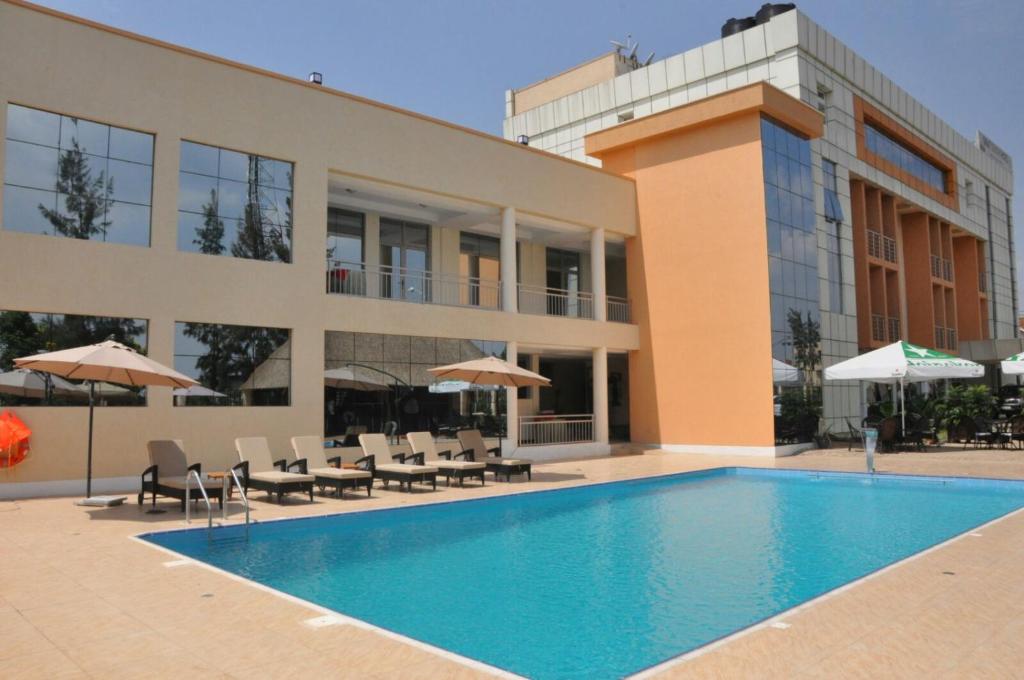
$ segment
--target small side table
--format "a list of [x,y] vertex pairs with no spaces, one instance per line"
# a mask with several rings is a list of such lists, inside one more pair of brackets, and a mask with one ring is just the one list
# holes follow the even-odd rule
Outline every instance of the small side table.
[[[230,478],[230,473],[226,471],[208,471],[206,475],[208,479],[221,482],[223,485],[225,477]],[[227,496],[227,500],[230,501],[233,494],[234,484],[229,482]]]

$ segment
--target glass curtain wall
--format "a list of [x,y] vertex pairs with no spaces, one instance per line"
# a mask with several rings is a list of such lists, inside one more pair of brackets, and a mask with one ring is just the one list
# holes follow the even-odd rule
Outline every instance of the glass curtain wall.
[[329,207],[327,224],[328,228],[326,250],[329,292],[357,295],[366,295],[366,277],[364,269],[365,249],[365,214],[333,207]]
[[459,287],[459,304],[496,309],[500,307],[500,240],[493,237],[470,233],[462,232],[460,236],[460,275],[465,283]]
[[914,150],[892,137],[887,132],[867,122],[864,126],[865,140],[865,145],[869,151],[881,157],[895,166],[916,177],[941,193],[947,193],[946,180],[946,171],[922,156]]
[[380,218],[381,269],[381,292],[384,297],[420,302],[430,301],[429,243],[430,239],[430,229],[429,225],[388,218]]
[[3,215],[3,228],[16,231],[142,246],[150,244],[153,150],[154,135],[16,105],[7,106]]
[[[93,344],[112,338],[144,354],[147,350],[148,332],[148,321],[143,319],[83,316],[66,314],[34,313],[22,311],[0,311],[0,406],[63,405],[88,406],[88,387],[81,381],[69,380],[43,373],[14,368],[14,359],[44,352],[56,351]],[[145,406],[146,400],[144,388],[97,382],[95,391],[97,405]]]
[[811,441],[818,431],[822,410],[821,383],[821,354],[817,239],[810,142],[770,118],[762,118],[761,124],[767,220],[773,375],[775,386],[775,441],[781,445]]
[[453,436],[458,429],[479,428],[489,437],[505,432],[505,389],[472,388],[467,383],[447,381],[439,382],[426,371],[430,368],[488,356],[505,357],[505,342],[328,331],[325,335],[325,436],[351,446],[358,446],[356,435],[368,432],[395,435],[412,431],[429,431],[439,436]]

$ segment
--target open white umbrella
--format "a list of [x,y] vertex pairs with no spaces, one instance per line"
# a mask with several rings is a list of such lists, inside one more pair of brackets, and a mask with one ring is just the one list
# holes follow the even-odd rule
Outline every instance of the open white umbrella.
[[1006,375],[1019,375],[1024,374],[1024,353],[1019,353],[1002,360],[1000,365],[1002,373]]
[[195,384],[186,388],[175,388],[172,393],[174,397],[212,397],[215,398],[224,397],[228,396],[199,384]]
[[[428,369],[429,373],[444,381],[462,381],[476,385],[492,385],[508,387],[550,386],[550,380],[542,375],[519,367],[496,357],[489,356],[484,358]],[[499,433],[499,449],[501,446],[501,438]]]
[[372,378],[356,375],[354,368],[345,367],[341,368],[330,369],[324,372],[324,381],[327,386],[339,389],[350,389],[360,391],[390,391],[390,386]]
[[0,373],[0,393],[28,398],[45,398],[47,393],[47,381],[49,381],[50,394],[57,396],[82,396],[78,386],[56,376],[50,377],[28,369],[19,368],[8,372]]
[[858,380],[889,384],[898,384],[900,388],[901,412],[903,411],[904,387],[906,383],[920,382],[942,379],[975,378],[984,377],[984,367],[977,363],[928,348],[917,346],[903,340],[825,368],[824,375],[825,380]]
[[799,369],[793,366],[773,358],[772,360],[773,378],[773,383],[786,383],[799,381],[800,375]]
[[93,424],[96,382],[106,382],[137,386],[152,385],[156,386],[187,387],[198,384],[198,382],[140,354],[131,348],[112,340],[108,340],[97,344],[14,359],[16,367],[49,373],[67,378],[89,381],[89,422],[86,491],[86,498],[83,504],[107,504],[106,500],[100,499],[90,503],[91,487]]

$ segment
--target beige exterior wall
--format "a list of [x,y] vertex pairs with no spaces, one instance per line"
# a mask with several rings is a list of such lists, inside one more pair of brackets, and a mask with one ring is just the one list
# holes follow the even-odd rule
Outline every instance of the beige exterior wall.
[[[52,13],[0,0],[0,129],[6,129],[6,105],[11,102],[155,133],[151,247],[146,248],[0,231],[0,309],[147,318],[150,357],[167,365],[173,362],[174,322],[188,321],[292,328],[291,405],[287,407],[173,407],[169,388],[152,388],[147,408],[109,407],[96,411],[96,478],[137,475],[145,467],[147,439],[182,438],[193,459],[214,470],[234,461],[233,438],[248,435],[268,435],[275,454],[285,456],[290,435],[322,433],[324,331],[335,330],[512,341],[527,344],[578,346],[581,342],[627,350],[640,346],[636,326],[329,295],[324,292],[327,184],[330,171],[493,207],[514,206],[518,213],[626,235],[635,233],[636,207],[633,181],[495,138],[343,94],[63,18]],[[176,247],[179,143],[183,139],[294,161],[294,233],[291,265],[178,252]],[[83,479],[87,409],[36,407],[16,409],[34,431],[32,456],[13,470],[0,472],[0,483]],[[436,230],[433,265],[440,271],[458,272],[458,235]],[[367,260],[375,259],[374,219],[367,219]]]
[[610,52],[551,77],[512,92],[512,116],[572,93],[611,79],[630,70],[629,62],[625,57],[615,52]]

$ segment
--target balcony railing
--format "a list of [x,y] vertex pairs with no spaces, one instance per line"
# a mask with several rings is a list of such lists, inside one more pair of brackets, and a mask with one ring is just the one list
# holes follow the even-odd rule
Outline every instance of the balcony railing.
[[952,261],[948,259],[944,259],[937,255],[930,255],[931,269],[931,275],[935,278],[951,281],[953,280],[953,276]]
[[983,293],[987,293],[988,283],[988,279],[986,271],[979,271],[978,278],[978,288],[979,292]]
[[942,278],[948,281],[953,281],[953,264],[951,260],[947,259],[942,259]]
[[611,322],[627,323],[631,323],[631,312],[630,303],[627,299],[614,296],[607,296],[607,320]]
[[882,315],[872,314],[871,317],[871,328],[872,340],[882,342],[886,341],[886,320]]
[[891,342],[895,342],[901,340],[901,326],[900,319],[895,317],[888,317],[888,340]]
[[946,328],[946,348],[950,350],[957,350],[957,331],[952,328]]
[[952,328],[947,328],[940,326],[935,326],[934,330],[935,334],[935,347],[939,349],[957,350],[957,331]]
[[397,267],[336,260],[329,260],[327,270],[327,293],[340,294],[430,304],[478,307],[488,309],[501,309],[501,282],[473,277],[465,277]]
[[572,415],[545,415],[523,416],[519,418],[519,446],[536,446],[594,442],[594,414],[574,414]]
[[870,256],[890,262],[895,263],[898,261],[896,243],[895,239],[891,238],[871,229],[867,229],[868,243],[868,252]]
[[594,319],[594,302],[592,293],[525,285],[519,283],[519,311],[523,313],[590,319]]

